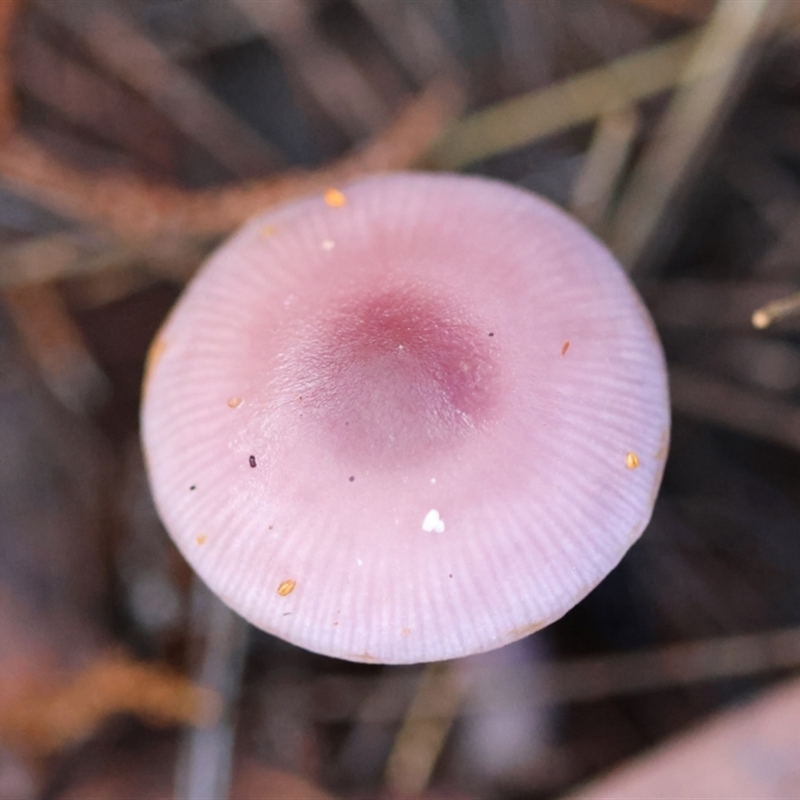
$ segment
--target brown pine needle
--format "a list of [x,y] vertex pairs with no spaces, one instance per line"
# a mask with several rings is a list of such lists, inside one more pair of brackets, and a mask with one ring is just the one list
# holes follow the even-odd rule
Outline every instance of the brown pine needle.
[[110,715],[122,713],[134,714],[156,724],[166,725],[178,723],[204,725],[212,724],[218,715],[219,701],[215,693],[197,686],[185,677],[167,671],[160,666],[136,662],[124,657],[112,656],[99,659],[69,681],[60,684],[44,686],[32,683],[20,688],[14,695],[14,700],[0,709],[0,740],[29,753],[45,755],[86,739]]

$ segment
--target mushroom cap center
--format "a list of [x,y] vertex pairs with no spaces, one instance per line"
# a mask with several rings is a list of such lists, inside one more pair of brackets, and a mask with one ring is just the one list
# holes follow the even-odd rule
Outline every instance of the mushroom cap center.
[[452,447],[460,438],[488,421],[498,401],[499,364],[484,326],[478,325],[453,303],[413,289],[390,289],[347,299],[315,328],[313,335],[300,347],[301,357],[295,360],[296,382],[310,415],[321,427],[324,438],[337,453],[356,465],[367,463],[372,467],[395,466],[424,458],[426,453]]

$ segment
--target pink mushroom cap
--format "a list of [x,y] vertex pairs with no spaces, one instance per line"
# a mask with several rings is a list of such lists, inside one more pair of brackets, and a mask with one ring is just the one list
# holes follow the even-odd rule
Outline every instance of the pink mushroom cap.
[[313,651],[356,661],[411,663],[451,658],[496,648],[533,632],[562,616],[612,570],[649,522],[667,454],[670,422],[666,371],[661,347],[648,313],[621,268],[599,242],[555,206],[527,192],[491,180],[451,175],[399,174],[370,178],[283,206],[251,221],[210,258],[188,287],[152,346],[145,383],[141,428],[156,506],[177,546],[211,589],[255,626]]

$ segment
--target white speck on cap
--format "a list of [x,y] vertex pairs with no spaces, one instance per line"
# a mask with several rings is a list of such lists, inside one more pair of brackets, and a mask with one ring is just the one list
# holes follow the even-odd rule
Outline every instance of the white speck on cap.
[[438,510],[432,508],[425,517],[422,523],[422,527],[424,531],[442,533],[445,529],[445,523],[440,517]]

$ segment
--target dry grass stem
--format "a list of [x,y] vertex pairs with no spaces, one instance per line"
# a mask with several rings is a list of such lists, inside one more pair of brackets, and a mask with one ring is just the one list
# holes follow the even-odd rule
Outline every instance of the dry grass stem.
[[[548,661],[538,664],[535,676],[531,675],[531,689],[521,694],[519,702],[534,706],[595,702],[604,698],[625,696],[747,675],[764,675],[772,672],[800,667],[800,627],[790,627],[751,634],[716,637],[588,657]],[[413,730],[412,718],[426,720],[446,712],[456,701],[453,687],[434,705],[423,707],[416,698],[410,710],[404,705],[409,679],[405,674],[385,676],[382,702],[370,708],[369,721],[374,724],[394,724],[400,719]],[[340,702],[330,702],[326,707],[318,706],[315,718],[319,723],[350,720],[371,682],[356,678],[331,680],[326,678],[316,682],[314,695],[331,697],[334,690]],[[417,699],[430,685],[439,686],[429,675],[418,689]],[[458,706],[458,714],[472,714],[470,704]],[[495,680],[504,681],[503,669],[494,669]],[[399,734],[394,750],[399,753],[401,738]],[[393,687],[398,699],[392,703]],[[458,690],[468,692],[468,686]]]
[[788,403],[766,397],[752,390],[689,369],[673,367],[670,371],[670,385],[673,408],[677,412],[796,450],[800,450],[800,408]]
[[763,329],[768,327],[774,323],[791,315],[797,314],[800,309],[800,291],[781,299],[775,300],[761,307],[754,312],[751,319],[753,327],[759,329]]
[[56,288],[46,284],[33,285],[4,289],[0,295],[16,326],[28,354],[36,365],[42,378],[53,393],[66,407],[75,412],[88,412],[103,400],[109,393],[108,381],[86,346],[80,330],[70,316]]
[[297,0],[291,3],[265,3],[258,0],[231,0],[268,39],[276,45],[290,73],[314,99],[334,123],[354,141],[372,135],[390,121],[390,112],[383,99],[370,84],[368,79],[347,54],[320,36],[312,21],[312,6],[305,0]]
[[601,234],[613,196],[628,161],[631,149],[640,128],[639,114],[633,107],[601,116],[596,124],[594,134],[584,163],[572,189],[570,207],[571,212],[586,225]]
[[400,797],[416,796],[422,793],[428,784],[452,725],[461,708],[465,691],[458,671],[451,662],[440,662],[425,666],[417,693],[406,715],[387,763],[385,775],[385,785],[391,793]]
[[436,144],[430,156],[431,163],[440,168],[455,170],[477,161],[499,155],[578,125],[590,122],[599,116],[624,110],[639,101],[670,89],[678,82],[698,41],[698,32],[690,32],[671,41],[617,60],[606,65],[577,75],[558,83],[472,114],[453,124]]
[[0,248],[0,261],[4,265],[0,275],[0,288],[42,283],[89,274],[122,265],[133,257],[131,248],[112,240],[96,239],[80,234],[60,232],[30,238],[23,241]]
[[384,44],[408,73],[414,76],[419,85],[425,85],[435,78],[443,76],[462,86],[466,79],[464,71],[423,9],[413,3],[389,3],[384,0],[353,0],[374,28]]
[[[715,330],[722,331],[727,330],[752,331],[752,321],[753,309],[771,303],[775,297],[788,296],[794,293],[795,287],[790,283],[759,281],[703,281],[690,279],[660,283],[648,283],[643,286],[643,293],[657,324],[663,328],[685,328]],[[790,317],[786,322],[786,329],[796,329],[800,321]]]
[[167,173],[174,167],[178,135],[171,125],[144,99],[124,91],[111,80],[90,70],[59,52],[42,38],[32,33],[19,38],[15,62],[17,82],[21,89],[74,124],[87,129],[104,141],[110,141],[139,158],[142,163]]
[[108,0],[93,2],[62,2],[50,0],[37,0],[37,5],[80,39],[96,59],[110,72],[139,93],[189,137],[203,147],[220,163],[238,177],[245,178],[265,173],[283,160],[275,149],[235,115],[194,77],[171,61],[146,35],[127,19],[124,8],[117,8]]
[[669,205],[674,200],[677,190],[684,184],[702,149],[707,147],[744,85],[743,70],[749,62],[753,47],[765,31],[765,20],[771,7],[769,0],[753,0],[743,3],[733,0],[719,0],[714,13],[705,27],[701,38],[677,81],[679,88],[644,154],[640,158],[614,218],[609,236],[610,246],[623,263],[632,269],[647,252]]

